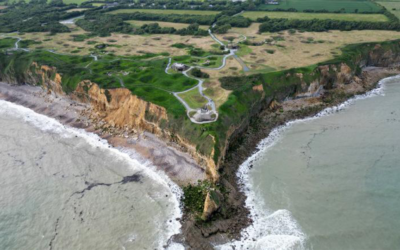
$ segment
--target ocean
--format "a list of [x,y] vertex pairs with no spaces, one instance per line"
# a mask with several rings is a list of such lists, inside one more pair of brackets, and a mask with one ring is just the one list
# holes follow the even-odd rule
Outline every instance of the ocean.
[[180,232],[181,225],[178,220],[182,216],[179,201],[182,191],[164,175],[156,170],[148,163],[135,160],[133,151],[129,156],[110,146],[97,136],[75,128],[66,127],[51,118],[38,114],[31,110],[12,103],[0,100],[0,249],[8,249],[124,249],[162,249],[169,244],[170,236]]
[[[285,250],[290,249],[391,250],[400,248],[400,112],[400,76],[381,80],[379,88],[364,95],[358,96],[339,106],[327,109],[312,118],[294,121],[276,129],[260,143],[258,151],[239,167],[238,176],[247,195],[246,205],[249,209],[254,223],[244,230],[240,240],[216,247],[218,249],[236,249]],[[182,215],[179,202],[182,191],[162,173],[157,171],[149,163],[136,161],[134,151],[128,155],[110,146],[96,135],[81,130],[63,126],[55,120],[36,113],[29,109],[4,101],[0,101],[0,245],[2,249],[162,249],[170,245],[169,249],[184,249],[181,245],[170,242],[171,236],[179,232],[181,226],[178,220]]]
[[324,110],[315,117],[291,122],[274,130],[271,135],[260,143],[259,150],[240,167],[238,176],[244,185],[244,190],[248,196],[246,204],[255,223],[243,231],[242,240],[218,247],[222,249],[231,249],[233,245],[238,249],[302,249],[329,250],[333,249],[348,250],[386,250],[400,249],[400,77],[396,76],[382,80],[378,88],[362,96],[358,96],[339,106]]

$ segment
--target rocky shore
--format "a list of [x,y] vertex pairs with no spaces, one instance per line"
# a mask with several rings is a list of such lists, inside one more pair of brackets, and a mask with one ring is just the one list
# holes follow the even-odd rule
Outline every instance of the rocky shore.
[[[181,242],[188,249],[214,249],[215,245],[222,244],[241,237],[241,230],[252,224],[248,216],[248,210],[245,206],[245,195],[237,179],[236,172],[241,163],[254,153],[259,142],[268,136],[274,128],[292,120],[313,116],[325,108],[340,104],[355,95],[364,93],[374,88],[380,79],[400,73],[398,68],[365,68],[359,77],[348,84],[341,84],[335,88],[326,91],[318,97],[309,97],[283,101],[273,101],[256,116],[251,119],[249,127],[242,133],[230,142],[229,150],[223,164],[220,168],[220,176],[219,185],[223,186],[227,194],[224,203],[224,214],[216,212],[209,222],[199,222],[190,214],[185,213],[182,219],[182,234],[174,237],[174,241]],[[70,97],[28,85],[12,85],[5,83],[0,83],[0,99],[16,103],[32,109],[37,112],[56,119],[65,125],[84,129],[97,134],[108,141],[112,146],[131,153],[142,162],[148,162],[157,167],[158,170],[163,171],[175,182],[181,186],[207,178],[204,169],[198,166],[188,153],[181,152],[178,144],[161,140],[151,133],[117,128],[105,123],[88,105],[75,100]]]
[[69,96],[64,95],[51,91],[47,91],[39,87],[28,85],[11,85],[7,83],[0,82],[0,99],[12,102],[27,107],[39,113],[56,119],[63,124],[69,126],[86,130],[88,132],[96,133],[102,138],[107,140],[110,145],[135,156],[141,163],[149,163],[154,166],[159,170],[164,172],[176,183],[181,186],[189,183],[193,183],[206,178],[205,172],[190,156],[190,155],[179,150],[179,145],[161,140],[154,135],[148,132],[127,130],[111,126],[103,121],[98,113],[94,112],[89,105],[73,99]]

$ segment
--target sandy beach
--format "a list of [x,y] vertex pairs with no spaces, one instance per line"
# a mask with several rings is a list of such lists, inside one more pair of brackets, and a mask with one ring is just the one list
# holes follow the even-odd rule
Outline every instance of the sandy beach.
[[189,155],[176,149],[180,146],[166,142],[147,132],[140,132],[109,130],[105,131],[99,128],[91,115],[92,114],[89,105],[76,101],[67,96],[48,92],[39,87],[27,85],[11,85],[0,81],[0,99],[8,101],[30,108],[36,112],[56,119],[63,124],[67,126],[84,129],[88,132],[96,133],[102,138],[107,140],[112,146],[133,156],[142,162],[146,162],[156,166],[157,169],[164,172],[176,183],[181,186],[190,183],[195,183],[206,178],[205,170],[199,166]]

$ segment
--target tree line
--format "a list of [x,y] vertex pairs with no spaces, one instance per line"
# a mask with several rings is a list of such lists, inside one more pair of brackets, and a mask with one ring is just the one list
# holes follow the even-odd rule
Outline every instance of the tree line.
[[357,30],[400,30],[400,22],[366,22],[346,21],[326,19],[301,20],[297,19],[270,19],[267,17],[263,17],[265,18],[260,18],[256,21],[262,22],[259,28],[259,33],[268,32],[275,32],[292,29],[296,29],[300,30],[307,31],[321,32],[331,30],[340,30],[344,31]]
[[199,28],[199,24],[197,23],[190,24],[187,28],[180,29],[176,29],[172,27],[162,27],[157,23],[144,24],[140,27],[134,27],[126,22],[118,16],[114,15],[99,15],[95,13],[87,14],[84,19],[81,19],[76,22],[76,25],[87,31],[100,36],[108,36],[112,33],[121,33],[142,35],[143,34],[168,34],[187,35],[204,36],[209,35],[207,31]]
[[169,14],[147,13],[139,12],[135,12],[133,13],[121,13],[114,15],[124,20],[130,20],[153,21],[161,21],[165,22],[184,23],[197,23],[201,25],[211,25],[214,21],[216,16],[212,15],[186,15],[188,14],[183,15]]
[[60,0],[54,0],[49,3],[45,0],[32,0],[28,3],[22,2],[17,2],[7,7],[1,16],[0,14],[0,32],[8,33],[17,31],[22,32],[46,32],[57,33],[68,32],[70,31],[68,27],[59,23],[59,21],[75,17],[82,14],[78,12],[67,12],[65,11],[76,7],[76,5],[66,5]]

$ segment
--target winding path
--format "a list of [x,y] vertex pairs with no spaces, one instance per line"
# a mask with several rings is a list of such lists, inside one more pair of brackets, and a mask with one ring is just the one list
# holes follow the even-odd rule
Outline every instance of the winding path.
[[[235,53],[238,50],[234,49],[228,49],[226,45],[221,41],[212,33],[211,28],[208,31],[212,39],[222,46],[224,46],[224,51],[229,51],[229,53],[223,56],[222,62],[221,66],[216,68],[212,68],[200,66],[192,66],[187,69],[181,73],[188,78],[193,79],[198,81],[197,85],[191,88],[184,91],[178,92],[173,92],[165,90],[176,97],[184,106],[187,112],[187,115],[192,122],[198,124],[204,124],[213,122],[217,121],[218,117],[218,113],[214,101],[209,97],[205,95],[203,91],[203,87],[204,79],[197,78],[188,74],[193,68],[212,70],[221,70],[226,66],[226,62],[228,57],[232,56],[240,63],[242,67],[245,72],[249,71],[248,67],[245,64]],[[179,95],[190,91],[197,88],[200,95],[205,98],[207,102],[206,106],[209,106],[212,110],[206,111],[210,116],[214,115],[213,119],[205,121],[198,121],[191,117],[189,113],[196,112],[201,112],[201,109],[194,109]],[[21,48],[19,46],[19,42],[23,39],[15,36],[10,36],[0,35],[5,38],[7,37],[17,39],[15,43],[15,48],[9,50],[17,51],[15,50],[22,50],[27,52],[31,51],[29,49]],[[76,19],[82,18],[84,16],[79,16],[74,18],[63,21],[60,23],[66,24],[70,23],[74,23]],[[172,58],[169,58],[169,61],[165,71],[166,74],[170,74],[169,69],[171,68]],[[90,57],[92,57],[94,61],[98,61],[98,56],[91,53]],[[120,83],[121,87],[125,87],[123,80],[119,77],[117,77]],[[62,55],[62,53],[58,53],[53,50],[48,49],[47,51],[55,54]],[[84,67],[89,69],[92,74],[92,70],[88,67],[94,62],[92,62]],[[248,38],[242,34],[243,40],[240,41],[244,41]],[[213,28],[215,25],[213,23]]]
[[[242,67],[245,72],[249,71],[249,69],[241,59],[234,53],[238,50],[234,49],[228,49],[226,45],[221,41],[212,33],[210,28],[208,31],[212,39],[222,46],[224,46],[224,51],[229,51],[229,54],[224,55],[222,61],[222,65],[216,68],[212,68],[200,66],[192,66],[188,69],[182,72],[182,74],[189,78],[194,79],[198,81],[197,85],[191,88],[181,92],[171,92],[184,106],[187,112],[187,115],[192,122],[198,124],[204,124],[214,122],[218,119],[218,113],[214,101],[203,93],[203,87],[204,79],[197,78],[188,74],[193,68],[212,70],[221,70],[226,66],[226,62],[228,57],[232,56],[240,63]],[[195,112],[200,112],[200,109],[194,109],[179,95],[191,91],[197,88],[200,95],[207,100],[207,106],[211,107],[210,113],[215,114],[215,118],[212,120],[199,122],[190,116],[190,113]],[[169,58],[169,61],[165,71],[166,74],[170,74],[169,69],[171,68],[172,58]],[[242,39],[240,42],[244,41],[248,38],[242,34]],[[214,23],[213,27],[216,25]]]

